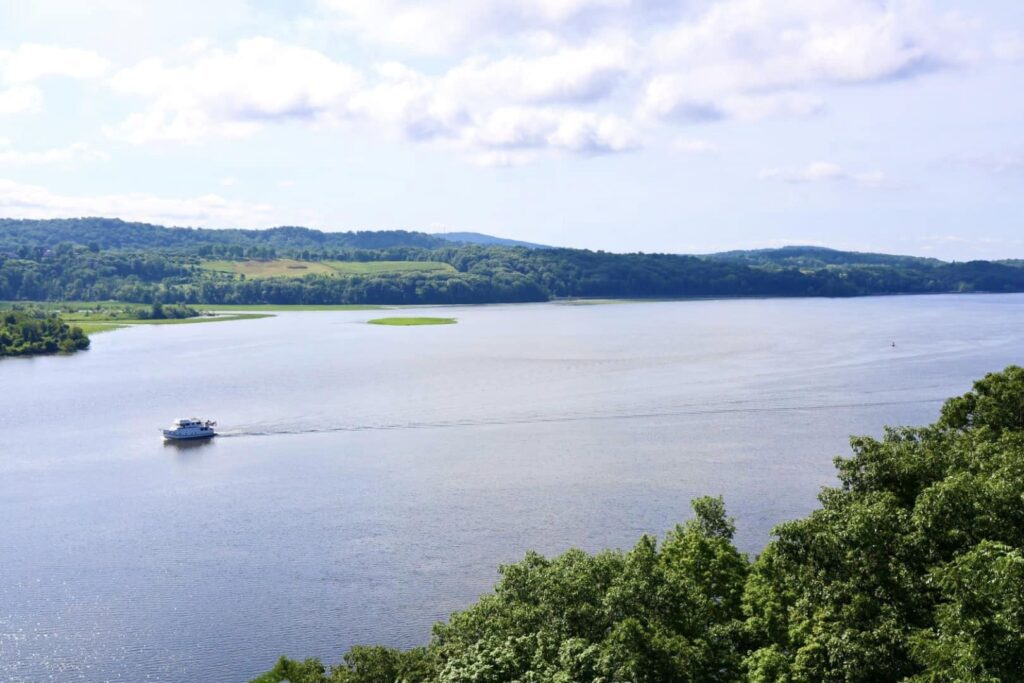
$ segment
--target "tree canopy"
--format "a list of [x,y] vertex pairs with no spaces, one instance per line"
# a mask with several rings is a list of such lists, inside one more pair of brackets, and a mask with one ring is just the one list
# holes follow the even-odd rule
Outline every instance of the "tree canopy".
[[[114,300],[142,303],[227,304],[450,304],[541,301],[559,297],[658,298],[748,296],[853,296],[874,294],[957,292],[1024,292],[1024,268],[1007,263],[984,262],[947,263],[933,259],[833,251],[807,247],[699,256],[668,254],[618,254],[578,249],[547,249],[456,243],[422,233],[399,231],[328,233],[293,226],[263,230],[215,230],[165,227],[103,219],[36,221],[0,219],[0,300]],[[449,264],[450,271],[278,277],[250,279],[201,267],[217,260],[265,260],[284,257],[306,261],[417,261]]]
[[442,681],[447,683],[733,681],[785,683],[904,681],[914,683],[1024,681],[1024,369],[1013,366],[979,380],[972,391],[946,403],[937,422],[930,426],[887,428],[883,438],[853,437],[851,457],[836,459],[840,485],[820,492],[821,507],[807,517],[779,525],[766,549],[751,562],[731,543],[735,527],[719,497],[694,500],[694,518],[668,532],[661,541],[644,535],[630,551],[607,551],[592,555],[575,549],[551,560],[531,552],[519,563],[503,567],[493,593],[436,627],[427,646],[406,651],[377,647],[354,647],[330,669],[314,659],[299,662],[283,658],[255,683],[378,683]]
[[89,347],[89,340],[80,327],[67,325],[58,316],[39,312],[7,310],[0,312],[0,356],[25,355],[75,351]]

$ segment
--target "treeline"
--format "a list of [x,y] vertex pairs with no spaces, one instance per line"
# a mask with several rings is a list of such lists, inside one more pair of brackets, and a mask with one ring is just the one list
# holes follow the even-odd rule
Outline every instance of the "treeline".
[[324,232],[301,227],[287,226],[263,230],[189,228],[174,228],[107,218],[79,218],[43,220],[19,219],[0,219],[0,251],[22,256],[36,248],[51,248],[63,242],[76,243],[91,247],[94,251],[116,249],[173,249],[194,253],[201,247],[207,247],[217,254],[249,255],[248,249],[266,249],[287,251],[304,249],[317,251],[328,248],[379,249],[395,246],[439,247],[449,243],[444,240],[424,233],[404,231],[378,231]]
[[68,325],[55,315],[31,311],[9,310],[0,312],[0,357],[7,356],[27,355],[75,351],[89,347],[89,340],[80,327]]
[[936,424],[921,428],[888,428],[883,439],[852,438],[853,457],[836,460],[840,485],[820,493],[821,507],[805,518],[775,527],[774,539],[752,563],[731,542],[735,528],[719,497],[694,500],[695,518],[669,532],[661,542],[646,535],[629,552],[605,551],[594,556],[575,549],[551,560],[530,552],[521,563],[503,567],[493,593],[436,627],[427,646],[404,651],[372,646],[354,647],[329,671],[319,660],[281,660],[254,683],[296,683],[705,682],[808,683],[826,681],[873,683],[878,681],[995,683],[1024,680],[1024,368],[1012,367],[978,381],[970,393],[947,401]]
[[[452,244],[421,233],[392,232],[327,233],[301,228],[278,228],[268,231],[176,229],[100,219],[54,221],[0,221],[0,300],[115,300],[144,303],[219,304],[453,304],[540,301],[558,297],[604,297],[653,298],[760,296],[855,296],[872,294],[1024,291],[1024,268],[992,262],[947,263],[930,259],[844,252],[803,247],[753,252],[738,252],[703,257],[665,254],[615,254],[574,249],[546,249]],[[205,260],[286,257],[309,260],[399,261],[440,261],[453,265],[455,273],[387,273],[341,276],[312,275],[249,280],[200,268]]]
[[818,268],[833,265],[890,265],[903,266],[940,265],[944,263],[938,259],[912,256],[843,251],[814,246],[785,246],[787,247],[721,252],[709,255],[713,259],[783,267]]

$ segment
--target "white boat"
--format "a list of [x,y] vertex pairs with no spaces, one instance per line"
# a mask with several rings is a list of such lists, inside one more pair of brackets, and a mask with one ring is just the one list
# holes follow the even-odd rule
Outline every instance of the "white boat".
[[172,440],[203,439],[215,436],[214,426],[216,426],[216,421],[202,420],[196,418],[177,419],[171,429],[161,429],[165,439]]

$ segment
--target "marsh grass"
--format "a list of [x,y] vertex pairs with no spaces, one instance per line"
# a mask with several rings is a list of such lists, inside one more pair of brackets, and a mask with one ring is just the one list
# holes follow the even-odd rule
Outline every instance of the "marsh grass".
[[385,318],[380,318],[367,321],[369,324],[395,326],[410,326],[455,324],[458,321],[454,318],[424,317],[389,317]]

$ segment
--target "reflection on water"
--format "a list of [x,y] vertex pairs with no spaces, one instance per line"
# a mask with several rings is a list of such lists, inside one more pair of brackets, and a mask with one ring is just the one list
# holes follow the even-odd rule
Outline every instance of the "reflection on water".
[[207,449],[211,447],[213,442],[213,438],[206,438],[202,439],[178,440],[165,439],[163,442],[164,449],[171,449],[185,453],[190,453],[195,452],[201,449]]
[[[964,391],[981,374],[1021,360],[1024,296],[937,296],[836,300],[713,301],[592,306],[531,305],[460,308],[458,326],[390,328],[361,324],[372,315],[364,312],[300,313],[217,325],[140,327],[96,336],[88,353],[0,364],[0,654],[0,680],[246,681],[282,653],[330,659],[355,642],[407,646],[425,640],[431,623],[468,604],[493,584],[498,564],[518,560],[529,547],[551,554],[569,548],[629,547],[642,532],[661,533],[687,516],[689,498],[721,492],[738,524],[741,549],[757,553],[774,524],[809,512],[820,487],[834,481],[832,457],[846,452],[848,434],[880,433],[883,423],[930,423],[944,398]],[[215,415],[224,430],[213,440],[162,442],[156,429],[179,414]]]

